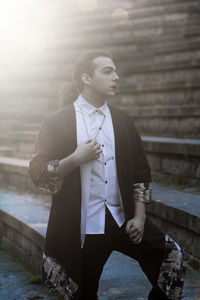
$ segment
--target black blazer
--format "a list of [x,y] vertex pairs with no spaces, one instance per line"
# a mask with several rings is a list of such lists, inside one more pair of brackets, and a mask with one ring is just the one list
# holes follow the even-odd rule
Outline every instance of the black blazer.
[[[81,260],[80,232],[81,210],[81,191],[80,170],[79,166],[69,174],[65,176],[61,189],[57,193],[52,196],[52,203],[47,230],[45,248],[45,252],[59,261],[73,280],[78,283],[80,282],[80,271]],[[113,123],[115,139],[116,163],[119,186],[122,197],[125,213],[126,222],[134,216],[133,191],[133,183],[151,182],[150,168],[143,148],[142,142],[134,125],[132,120],[127,113],[113,106],[109,106]],[[40,130],[36,143],[35,152],[30,164],[30,175],[35,185],[40,174],[45,168],[46,164],[51,160],[62,159],[71,154],[77,148],[75,111],[73,104],[70,104],[55,112],[46,118]]]

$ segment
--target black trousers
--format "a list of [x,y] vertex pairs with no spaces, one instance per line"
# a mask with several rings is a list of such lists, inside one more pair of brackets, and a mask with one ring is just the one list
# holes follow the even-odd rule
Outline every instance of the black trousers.
[[[82,252],[82,295],[80,299],[86,300],[96,300],[100,277],[104,266],[112,251],[115,250],[120,252],[138,261],[143,271],[147,276],[153,286],[153,288],[149,295],[149,300],[180,299],[167,296],[164,289],[162,290],[158,285],[158,279],[161,275],[161,269],[164,259],[168,259],[168,255],[172,251],[166,248],[165,234],[147,218],[145,225],[143,241],[139,245],[134,245],[130,240],[128,236],[125,232],[125,223],[120,229],[117,225],[108,209],[106,209],[106,215],[105,234],[96,235],[92,234],[86,235],[85,243]],[[181,285],[179,281],[180,289],[182,288],[183,282],[181,277]],[[168,265],[169,261],[167,261]]]

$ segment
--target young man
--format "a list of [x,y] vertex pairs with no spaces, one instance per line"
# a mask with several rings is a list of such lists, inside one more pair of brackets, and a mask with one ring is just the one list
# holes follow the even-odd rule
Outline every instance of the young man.
[[63,108],[52,114],[44,121],[37,140],[35,152],[30,163],[30,174],[34,183],[39,187],[52,192],[53,196],[46,237],[45,247],[43,257],[43,276],[46,284],[53,286],[66,299],[82,299],[93,300],[97,299],[98,282],[104,265],[113,250],[119,251],[137,260],[153,286],[148,299],[180,299],[182,291],[184,272],[181,249],[170,237],[162,232],[146,217],[145,206],[151,199],[151,178],[149,166],[144,152],[141,140],[131,118],[123,111],[108,104],[107,100],[116,94],[119,77],[114,63],[110,54],[103,51],[87,51],[79,56],[74,66],[73,81],[79,95]]

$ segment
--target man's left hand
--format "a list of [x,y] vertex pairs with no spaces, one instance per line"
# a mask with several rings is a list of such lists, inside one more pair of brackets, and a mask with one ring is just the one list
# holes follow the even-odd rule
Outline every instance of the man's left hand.
[[126,232],[128,235],[130,239],[134,244],[138,244],[142,241],[144,230],[145,218],[139,217],[135,217],[133,218],[127,222],[126,228]]

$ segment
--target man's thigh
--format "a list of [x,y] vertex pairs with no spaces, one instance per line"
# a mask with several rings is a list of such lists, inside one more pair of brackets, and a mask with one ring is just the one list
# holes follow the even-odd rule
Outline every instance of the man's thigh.
[[84,292],[96,293],[98,289],[99,279],[101,275],[103,268],[103,267],[112,251],[112,247],[110,242],[105,235],[86,235],[85,243],[82,252],[82,280]]
[[115,250],[120,252],[138,261],[142,269],[152,283],[153,283],[157,280],[162,262],[164,256],[165,244],[165,234],[156,226],[148,219],[145,221],[145,226],[143,239],[140,243],[136,245],[132,243],[128,236],[125,232],[125,228],[122,228],[121,232],[119,236],[118,242],[116,243]]

